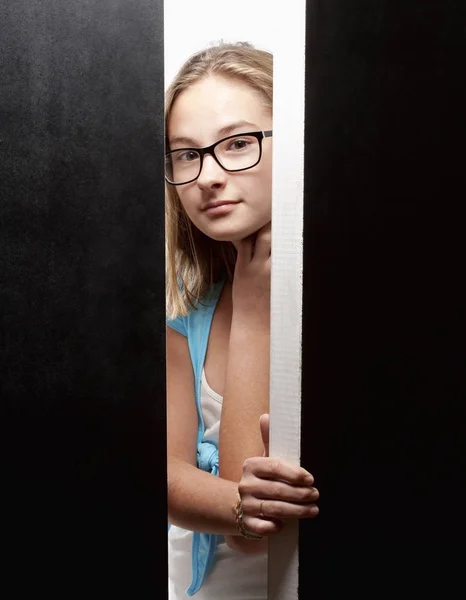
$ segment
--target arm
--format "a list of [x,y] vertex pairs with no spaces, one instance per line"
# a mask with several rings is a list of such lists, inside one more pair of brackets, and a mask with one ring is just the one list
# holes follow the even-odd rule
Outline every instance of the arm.
[[[271,235],[270,223],[253,236],[238,244],[238,254],[233,282],[232,299],[233,309],[226,380],[220,429],[220,475],[224,478],[238,482],[244,513],[243,521],[247,529],[257,534],[268,535],[281,529],[284,519],[310,518],[317,515],[318,509],[315,503],[319,496],[318,491],[313,487],[314,479],[305,469],[279,458],[268,457],[269,429],[269,402],[270,346],[270,309]],[[245,552],[254,552],[257,542],[236,536],[226,536],[226,542],[230,547]]]
[[229,344],[227,370],[220,431],[219,452],[219,468],[221,477],[238,482],[242,476],[244,463],[247,458],[255,456],[263,456],[264,449],[258,425],[261,414],[269,413],[269,381],[270,361],[269,357],[270,341],[270,334],[268,330],[254,330],[243,321],[233,315]]
[[[268,540],[256,541],[244,539],[238,532],[232,510],[239,488],[242,495],[246,526],[255,533],[267,536],[281,530],[282,518],[306,518],[315,515],[310,512],[317,496],[312,495],[312,482],[306,478],[308,474],[297,465],[292,465],[281,459],[256,458],[246,461],[240,483],[211,475],[197,468],[197,414],[194,396],[194,377],[186,338],[168,327],[167,332],[167,427],[168,475],[168,521],[186,529],[226,535],[228,546],[242,552],[262,552],[266,550]],[[263,498],[268,498],[268,510],[273,512],[273,520],[257,518],[257,507]],[[269,436],[262,433],[264,440]]]
[[238,535],[232,508],[235,502],[238,489],[237,483],[211,475],[197,468],[196,463],[198,422],[194,396],[194,377],[186,338],[167,326],[167,443],[168,465],[168,519],[170,523],[191,530],[234,536]]
[[269,413],[270,338],[270,225],[261,230],[257,235],[254,249],[252,239],[248,238],[239,244],[233,284],[232,297],[233,310],[228,353],[228,357],[219,442],[219,465],[220,475],[227,479],[239,482],[242,476],[244,460],[254,456],[264,456],[264,447],[258,425],[261,414]]
[[[233,285],[233,310],[228,353],[228,360],[220,429],[219,452],[219,468],[221,477],[239,482],[243,475],[243,467],[247,458],[264,456],[264,446],[258,425],[261,415],[269,412],[270,338],[270,225],[258,232],[253,249],[253,238],[249,238],[239,244],[237,261]],[[227,538],[226,543],[233,548],[244,551],[252,551],[258,542],[254,540]],[[259,500],[253,509],[257,510],[260,505]]]

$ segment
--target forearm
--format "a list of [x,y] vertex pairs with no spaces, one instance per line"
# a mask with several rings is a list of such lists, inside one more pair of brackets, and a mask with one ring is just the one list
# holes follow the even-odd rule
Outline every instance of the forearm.
[[237,486],[234,482],[223,479],[201,470],[195,466],[173,457],[168,457],[168,519],[170,523],[189,530],[226,535],[234,535],[238,533],[233,512],[233,508],[237,493]]
[[263,456],[263,446],[260,433],[259,420],[260,416],[269,411],[270,336],[268,328],[254,329],[240,320],[233,318],[228,353],[228,360],[219,439],[219,470],[222,478],[237,482],[241,479],[243,464],[246,459],[253,456]]

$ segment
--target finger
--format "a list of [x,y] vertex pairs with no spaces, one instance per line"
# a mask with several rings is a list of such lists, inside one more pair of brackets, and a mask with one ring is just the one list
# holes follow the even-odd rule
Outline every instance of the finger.
[[255,241],[254,250],[254,258],[258,260],[264,260],[270,257],[271,251],[271,223],[269,223],[257,232]]
[[260,479],[267,479],[289,483],[293,485],[297,485],[312,486],[314,482],[314,477],[307,471],[298,465],[293,464],[283,459],[275,457],[250,457],[244,462],[243,469],[244,473],[249,473]]
[[314,487],[290,485],[282,482],[255,478],[250,478],[247,483],[239,483],[240,492],[243,499],[243,503],[246,507],[247,512],[254,513],[259,502],[263,499],[273,500],[303,504],[315,502],[319,497],[319,491]]
[[270,415],[266,413],[266,414],[261,415],[260,420],[260,428],[263,446],[264,446],[264,452],[263,456],[268,458],[269,454],[269,435]]
[[279,532],[283,527],[284,523],[278,519],[269,519],[257,517],[247,516],[243,516],[243,523],[248,530],[257,535],[266,536],[274,534]]
[[285,519],[302,519],[315,517],[319,512],[318,506],[314,504],[303,504],[291,503],[266,499],[261,504],[262,518],[267,519],[279,520],[281,521]]

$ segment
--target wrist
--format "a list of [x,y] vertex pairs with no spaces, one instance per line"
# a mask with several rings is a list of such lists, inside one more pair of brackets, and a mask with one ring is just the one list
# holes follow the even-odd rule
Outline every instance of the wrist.
[[236,501],[234,505],[233,510],[235,517],[236,526],[241,536],[247,539],[257,541],[262,540],[264,536],[258,535],[247,529],[243,521],[243,509],[242,500],[240,495],[238,492]]

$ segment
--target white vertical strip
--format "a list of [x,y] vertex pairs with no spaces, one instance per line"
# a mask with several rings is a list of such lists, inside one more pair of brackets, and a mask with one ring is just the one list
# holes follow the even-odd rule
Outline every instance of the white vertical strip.
[[267,0],[237,0],[233,3],[217,0],[201,0],[197,2],[190,0],[164,0],[165,40],[165,70],[166,86],[170,83],[185,60],[193,53],[220,41],[230,42],[247,41],[258,47],[275,53],[276,48],[287,42],[280,38],[281,30],[280,26],[281,14],[284,10],[280,3]]
[[[300,461],[301,369],[303,229],[304,123],[305,47],[305,24],[306,0],[296,0],[287,3],[281,12],[281,43],[277,45],[274,55],[273,190],[272,225],[271,360],[271,413],[270,454],[296,462]],[[269,539],[268,600],[294,600],[298,598],[298,524],[284,527],[284,532]]]

